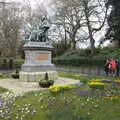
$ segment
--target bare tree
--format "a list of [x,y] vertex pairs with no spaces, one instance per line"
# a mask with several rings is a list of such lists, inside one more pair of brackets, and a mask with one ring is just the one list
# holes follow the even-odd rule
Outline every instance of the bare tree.
[[57,12],[56,13],[56,24],[63,28],[65,42],[66,42],[67,36],[68,33],[71,44],[71,48],[74,49],[76,48],[76,35],[78,31],[81,27],[83,24],[83,20],[82,22],[83,16],[82,8],[81,4],[82,5],[80,1],[78,0],[73,0],[75,1],[71,0],[68,1],[64,0],[57,0],[56,3]]
[[94,37],[95,33],[100,31],[104,26],[106,21],[108,8],[106,5],[106,0],[105,1],[103,0],[82,0],[83,7],[85,18],[86,23],[85,27],[87,27],[88,31],[88,38],[90,41],[91,50],[92,54],[94,53],[95,43],[95,39]]
[[20,20],[21,22],[20,14],[19,14],[21,10],[19,5],[13,2],[8,3],[4,2],[1,2],[1,6],[0,13],[1,11],[0,20],[1,24],[0,25],[0,37],[1,35],[0,43],[1,48],[0,48],[3,55],[8,56],[15,56],[17,52],[17,48],[19,44],[20,36],[20,28],[21,24]]

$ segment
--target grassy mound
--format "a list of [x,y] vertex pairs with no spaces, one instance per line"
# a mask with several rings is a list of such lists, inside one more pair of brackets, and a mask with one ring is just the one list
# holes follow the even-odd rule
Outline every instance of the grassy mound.
[[93,58],[100,59],[113,58],[117,58],[115,59],[119,58],[120,60],[120,48],[109,48],[108,47],[101,49],[97,49],[95,50],[95,54],[93,55],[90,54],[90,50],[89,49],[83,50],[79,50],[71,51],[67,52],[61,56],[57,57],[57,59],[70,59],[77,58],[75,59],[79,58],[83,59],[86,58],[90,58],[91,60],[91,56]]
[[86,65],[99,66],[103,66],[105,62],[105,60],[109,58],[120,59],[120,48],[106,48],[108,47],[101,49],[97,49],[95,50],[95,54],[93,55],[91,54],[89,49],[83,50],[79,50],[71,51],[67,52],[61,56],[58,57],[53,60],[53,62],[57,65],[70,65],[77,66]]

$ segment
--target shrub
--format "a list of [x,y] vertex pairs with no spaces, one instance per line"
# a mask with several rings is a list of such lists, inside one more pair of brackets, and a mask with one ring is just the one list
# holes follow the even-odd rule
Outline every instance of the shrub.
[[40,87],[47,88],[54,84],[54,80],[47,80],[49,81],[44,80],[40,80],[39,85]]
[[72,58],[68,59],[69,58],[61,59],[62,58],[58,59],[60,58],[54,59],[53,58],[53,63],[57,65],[65,65],[78,66],[83,66],[81,65],[88,66],[104,66],[105,60],[106,59],[97,59],[93,58],[95,59],[89,58],[91,59],[87,58],[74,58],[76,57]]
[[56,85],[52,86],[49,88],[50,92],[54,93],[63,92],[66,90],[76,87],[73,85],[64,85],[60,84],[62,85]]
[[3,78],[3,74],[1,72],[0,74],[0,78]]
[[80,82],[84,83],[82,84],[87,84],[88,82],[89,81],[85,78],[81,78],[83,79],[80,79]]
[[45,79],[46,81],[49,80],[48,73],[46,71],[45,75]]
[[45,79],[44,80],[40,80],[39,82],[39,86],[45,88],[47,88],[54,84],[54,80],[49,80],[48,73],[45,73]]
[[90,49],[80,50],[82,49],[71,51],[69,51],[58,57],[54,59],[53,58],[53,62],[57,65],[64,65],[79,66],[83,65],[87,66],[85,65],[94,66],[104,66],[105,60],[109,58],[120,59],[120,54],[119,56],[120,50],[120,48],[109,48],[105,47],[107,48],[99,49],[100,48],[95,49],[95,53],[93,56],[90,52],[92,51]]
[[13,66],[13,59],[9,59],[9,68],[11,68],[12,70]]
[[19,79],[19,74],[13,73],[12,76],[12,78]]
[[16,68],[16,72],[12,74],[12,78],[19,79],[19,70],[17,69]]

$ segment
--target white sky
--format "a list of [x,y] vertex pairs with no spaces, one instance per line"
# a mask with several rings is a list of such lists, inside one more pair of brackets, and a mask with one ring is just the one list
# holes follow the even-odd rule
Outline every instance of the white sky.
[[[34,8],[39,5],[40,6],[44,9],[48,11],[49,15],[52,16],[51,14],[53,13],[53,9],[52,11],[51,8],[50,9],[52,2],[52,0],[0,0],[0,1],[4,1],[9,2],[7,1],[12,2],[10,1],[22,2],[24,4],[25,1],[30,1],[30,3],[32,7],[33,8]],[[104,30],[97,34],[97,37],[95,37],[97,41],[99,40],[101,36],[104,36]],[[85,46],[86,46],[86,45],[85,44]]]
[[[38,3],[42,5],[48,6],[50,3],[51,0],[29,0],[31,2],[32,7],[35,7],[36,4],[38,4]],[[20,1],[20,2],[23,2],[28,0],[12,0],[12,1]],[[11,1],[11,0],[10,0]]]
[[31,5],[33,8],[37,5],[39,5],[47,7],[51,4],[51,0],[0,0],[1,1],[12,2],[10,1],[20,2],[24,3],[26,1],[30,1]]

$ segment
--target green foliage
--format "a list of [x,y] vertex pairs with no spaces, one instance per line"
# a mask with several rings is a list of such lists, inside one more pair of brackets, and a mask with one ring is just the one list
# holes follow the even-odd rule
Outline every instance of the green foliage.
[[19,74],[13,73],[12,76],[12,78],[19,79]]
[[120,48],[120,1],[118,0],[114,1],[116,0],[108,0],[108,5],[112,5],[112,9],[108,18],[108,22],[109,28],[107,31],[106,38],[114,41],[118,41],[119,42],[118,45]]
[[104,66],[105,60],[104,58],[103,60],[97,59],[87,59],[89,58],[82,59],[84,58],[80,59],[82,58],[78,59],[75,58],[71,59],[67,59],[69,58],[65,59],[54,59],[53,62],[57,65],[64,65],[68,66],[66,65],[75,66]]
[[0,94],[7,92],[8,90],[5,88],[0,87]]
[[10,74],[6,74],[0,73],[0,79],[9,78],[12,76]]
[[67,41],[63,40],[55,42],[53,42],[53,46],[54,48],[53,53],[53,57],[59,56],[66,52],[70,47],[70,45]]
[[48,81],[44,80],[40,80],[39,82],[39,86],[44,88],[48,88],[52,85],[54,84],[54,80],[46,80]]
[[14,62],[15,66],[15,68],[18,68],[16,69],[21,68],[21,66],[24,62],[24,58],[23,60],[21,57],[16,57],[15,62],[14,60],[15,64]]
[[67,52],[61,56],[57,57],[58,58],[53,59],[53,62],[57,65],[63,65],[78,66],[104,66],[105,60],[109,58],[120,59],[119,52],[120,54],[120,48],[109,48],[105,47],[107,48],[99,49],[94,50],[96,51],[94,55],[92,57],[91,54],[90,55],[89,50],[79,50]]
[[49,80],[48,73],[46,71],[45,75],[45,79],[46,81]]
[[[79,79],[89,77],[83,74],[79,74],[68,72],[60,72],[58,73],[60,77],[71,78],[76,80],[80,80]],[[89,79],[90,78],[88,78],[88,79]]]
[[15,73],[12,73],[12,78],[19,79],[19,71],[20,70],[16,69]]
[[114,81],[117,79],[112,77],[98,76],[90,76],[82,74],[73,73],[69,72],[59,72],[59,76],[61,77],[70,78],[77,80],[81,80],[79,81],[85,84],[90,83],[88,82],[93,81],[94,78],[94,80],[97,79],[101,81],[104,79],[109,79],[113,81]]
[[39,81],[39,86],[45,88],[47,88],[54,84],[54,80],[49,80],[49,77],[47,71],[45,74],[45,78],[44,79]]
[[11,78],[11,75],[10,74],[6,74],[0,73],[0,79],[9,78]]
[[0,78],[3,78],[4,76],[1,72],[0,74]]
[[5,57],[1,57],[0,60],[0,64],[1,68],[6,69],[10,69],[21,68],[21,66],[24,62],[24,59],[23,59],[19,57],[13,58]]
[[90,91],[92,92],[85,96],[81,96],[80,93],[85,90],[84,88],[81,92],[81,88],[79,87],[78,87],[74,89],[70,89],[64,92],[60,92],[57,94],[56,95],[52,94],[51,95],[49,91],[39,91],[27,93],[23,96],[17,97],[13,103],[11,103],[11,106],[9,105],[12,114],[12,118],[13,120],[16,119],[17,116],[20,120],[22,116],[22,120],[115,120],[120,117],[119,110],[120,112],[120,106],[119,108],[120,102],[119,97],[115,97],[118,99],[111,99],[111,97],[105,97],[100,95],[96,95],[100,92],[98,89],[98,92]]

